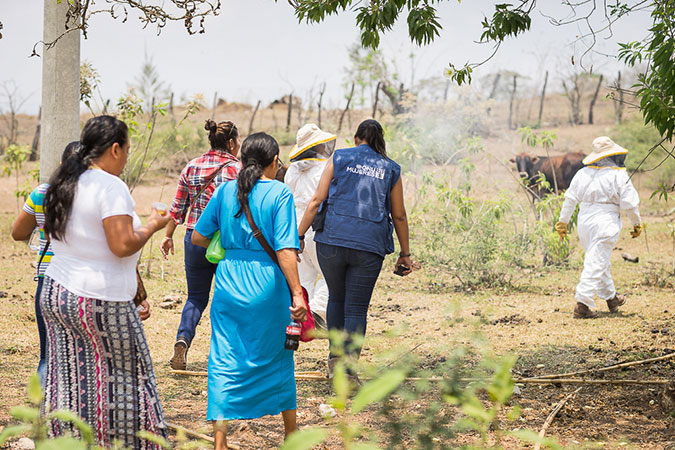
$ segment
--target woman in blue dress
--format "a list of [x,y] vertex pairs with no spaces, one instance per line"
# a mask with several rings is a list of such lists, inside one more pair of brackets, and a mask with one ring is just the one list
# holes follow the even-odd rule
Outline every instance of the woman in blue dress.
[[[296,391],[293,352],[284,348],[285,330],[291,319],[303,321],[307,312],[297,270],[297,253],[299,242],[293,197],[289,188],[274,179],[279,165],[279,146],[274,138],[264,133],[256,133],[244,140],[241,149],[242,169],[236,181],[227,182],[217,188],[194,229],[191,243],[207,247],[216,230],[221,230],[221,244],[225,251],[225,258],[219,262],[216,273],[214,294],[210,313],[212,328],[208,372],[208,399],[207,420],[214,422],[215,450],[226,449],[226,420],[249,419],[282,413],[286,436],[296,430]],[[277,255],[280,267],[275,264],[253,235],[243,208],[249,208],[255,223]]]

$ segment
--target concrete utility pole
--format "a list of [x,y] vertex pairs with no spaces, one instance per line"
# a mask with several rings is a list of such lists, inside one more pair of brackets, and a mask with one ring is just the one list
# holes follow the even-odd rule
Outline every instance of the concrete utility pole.
[[[80,31],[76,30],[65,35],[50,49],[44,49],[41,56],[43,61],[42,74],[42,110],[40,140],[40,182],[46,182],[59,165],[61,155],[67,143],[79,139],[80,129],[79,104],[80,94]],[[44,42],[52,42],[64,32],[68,7],[68,1],[44,0],[44,27],[43,38]]]

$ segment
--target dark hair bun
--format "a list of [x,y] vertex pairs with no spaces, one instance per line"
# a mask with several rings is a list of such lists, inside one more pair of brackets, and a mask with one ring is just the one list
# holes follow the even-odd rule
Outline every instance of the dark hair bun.
[[217,123],[214,121],[210,119],[205,120],[205,124],[204,129],[211,132],[215,132],[217,129]]

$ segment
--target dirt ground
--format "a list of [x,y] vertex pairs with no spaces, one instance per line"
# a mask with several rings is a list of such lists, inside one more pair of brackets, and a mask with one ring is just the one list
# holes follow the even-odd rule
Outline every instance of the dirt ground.
[[[627,222],[612,257],[613,275],[618,290],[627,296],[628,302],[617,316],[602,311],[599,320],[572,320],[574,289],[584,260],[575,234],[572,238],[576,248],[568,266],[551,268],[533,267],[514,273],[514,288],[462,291],[450,273],[424,265],[404,280],[391,274],[392,267],[385,267],[377,285],[369,312],[368,332],[362,359],[375,363],[381,355],[393,350],[411,349],[425,367],[433,368],[454,346],[469,342],[471,333],[478,329],[497,355],[512,354],[518,357],[513,375],[526,377],[586,369],[667,354],[675,351],[675,293],[672,287],[659,288],[646,283],[656,267],[671,263],[674,256],[666,225],[675,219],[663,213],[673,205],[648,199],[652,191],[637,177],[634,182],[641,192],[643,218],[648,224],[649,252],[645,238],[631,239]],[[581,391],[569,401],[546,432],[568,448],[645,449],[675,449],[674,421],[659,408],[659,386],[583,385]],[[12,242],[8,233],[16,214],[13,179],[0,178],[0,188],[0,378],[0,427],[11,423],[8,408],[24,403],[26,381],[38,363],[38,339],[33,308],[34,283],[31,263],[36,257],[24,243]],[[170,310],[156,306],[168,295],[186,296],[182,245],[178,244],[176,254],[164,262],[157,248],[161,233],[144,250],[143,260],[152,257],[146,286],[154,306],[152,316],[145,324],[167,421],[207,433],[211,432],[206,420],[206,379],[171,376],[168,365],[183,303]],[[527,200],[520,194],[507,162],[511,154],[523,150],[516,132],[503,132],[485,140],[486,151],[496,159],[478,160],[474,196],[487,198],[500,191],[511,191],[515,201],[527,209]],[[503,429],[524,428],[539,431],[554,405],[575,389],[576,385],[526,385],[521,385],[512,402],[521,406],[523,414],[514,422],[502,422]],[[280,417],[268,417],[256,420],[230,423],[230,439],[245,449],[277,448],[282,443],[283,429]],[[298,381],[298,418],[302,427],[326,424],[318,409],[332,394],[326,381]],[[155,178],[134,191],[138,213],[147,215],[151,201],[171,201],[175,180],[173,176],[166,179]],[[664,379],[672,377],[675,359],[597,375],[593,378],[622,379]],[[557,151],[575,150],[608,130],[610,125],[559,127]],[[317,340],[303,345],[296,355],[296,370],[326,371],[327,340]],[[189,354],[189,370],[207,370],[210,318],[206,311]],[[369,430],[378,430],[378,415],[368,409],[357,418]],[[479,443],[478,435],[468,433],[457,436],[456,445]],[[525,448],[522,442],[505,437],[499,444],[509,449]],[[332,437],[318,448],[341,448],[337,438]],[[637,265],[622,260],[623,251],[640,257]],[[408,206],[414,195],[411,179],[406,184]],[[180,227],[174,240],[179,243],[185,230]]]

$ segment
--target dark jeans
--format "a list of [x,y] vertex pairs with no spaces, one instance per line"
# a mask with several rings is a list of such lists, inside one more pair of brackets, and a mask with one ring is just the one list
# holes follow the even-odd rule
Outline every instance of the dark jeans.
[[184,256],[188,295],[187,300],[182,312],[181,319],[177,334],[177,339],[182,337],[186,340],[189,346],[195,335],[197,326],[200,320],[202,315],[208,304],[210,291],[212,282],[218,265],[209,262],[205,257],[206,249],[191,243],[191,238],[193,230],[187,230],[184,240]]
[[37,371],[40,377],[42,383],[44,379],[44,370],[46,362],[47,346],[46,327],[40,306],[39,301],[44,280],[44,277],[38,277],[35,298],[35,316],[38,329],[40,346],[40,358]]
[[[360,338],[357,342],[353,342],[352,336],[365,336],[367,321],[367,314],[374,287],[382,267],[383,257],[374,253],[316,242],[318,261],[329,290],[329,299],[327,309],[327,325],[329,330],[344,330],[347,336],[343,344],[344,355],[359,357],[361,351]],[[338,356],[334,354],[334,342],[331,341],[331,357]]]

